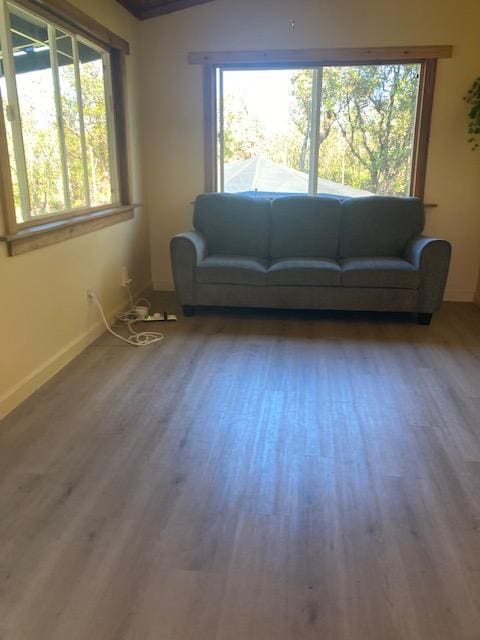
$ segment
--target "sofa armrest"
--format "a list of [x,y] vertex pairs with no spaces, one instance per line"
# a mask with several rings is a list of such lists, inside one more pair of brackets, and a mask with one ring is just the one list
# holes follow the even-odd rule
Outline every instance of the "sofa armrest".
[[197,231],[189,231],[174,236],[170,242],[171,260],[175,288],[181,305],[195,305],[195,270],[200,261],[207,255],[207,246],[205,238],[202,234]]
[[447,240],[423,236],[417,236],[410,240],[405,251],[405,259],[412,263],[420,272],[420,285],[418,307],[418,313],[432,313],[440,307],[442,301],[449,268],[451,253],[451,245]]

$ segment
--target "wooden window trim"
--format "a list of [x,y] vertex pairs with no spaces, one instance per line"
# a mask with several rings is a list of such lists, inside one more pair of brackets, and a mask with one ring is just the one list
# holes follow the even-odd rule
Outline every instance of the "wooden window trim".
[[219,66],[236,65],[278,65],[284,68],[290,66],[295,67],[299,66],[344,65],[361,65],[367,62],[374,63],[417,61],[452,57],[453,49],[451,45],[440,45],[436,46],[390,47],[360,48],[334,48],[290,50],[239,51],[205,52],[192,52],[187,56],[190,64]]
[[14,195],[10,167],[9,154],[5,123],[3,115],[3,104],[0,94],[0,187],[0,213],[2,216],[7,233],[14,233],[17,229],[17,225],[14,201]]
[[430,132],[437,65],[437,59],[431,59],[423,62],[421,69],[419,88],[419,102],[417,108],[411,177],[411,194],[423,199],[425,190]]
[[216,168],[218,144],[216,132],[217,126],[217,110],[216,87],[217,83],[216,74],[216,67],[212,65],[205,65],[203,68],[203,91],[204,157],[205,185],[205,192],[212,192],[217,191],[218,183],[218,177]]
[[[298,68],[307,67],[399,63],[414,62],[421,65],[421,75],[419,85],[419,101],[417,109],[412,167],[411,194],[423,200],[424,196],[429,142],[437,63],[438,59],[453,57],[453,47],[449,45],[433,46],[360,48],[324,49],[264,51],[193,52],[188,55],[189,64],[203,65],[204,151],[205,192],[214,192],[218,189],[216,163],[218,145],[216,127],[217,120],[216,101],[217,69],[253,69]],[[431,208],[437,205],[429,204]]]
[[109,204],[92,207],[85,207],[64,211],[58,214],[40,215],[34,217],[25,222],[20,225],[17,224],[17,228],[14,235],[27,230],[41,228],[56,222],[62,222],[70,220],[74,221],[77,219],[84,219],[86,216],[104,212],[108,212],[121,206],[120,204]]
[[45,222],[37,225],[22,229],[13,234],[0,237],[6,243],[9,256],[15,256],[89,233],[133,218],[136,205],[125,205],[84,213],[70,218]]
[[54,20],[59,26],[71,31],[75,31],[79,35],[85,37],[104,48],[122,51],[127,56],[130,52],[129,42],[118,36],[80,9],[65,0],[11,0],[16,4],[33,13],[35,13],[46,20]]
[[114,109],[113,127],[115,132],[118,184],[120,203],[95,207],[69,210],[56,214],[39,216],[22,223],[17,223],[5,126],[0,95],[0,214],[3,218],[5,233],[0,236],[0,241],[7,242],[8,256],[13,256],[124,221],[133,217],[136,205],[132,205],[127,148],[126,75],[126,63],[125,58],[129,53],[129,43],[116,35],[82,11],[64,0],[12,0],[15,4],[80,36],[108,51],[110,56],[111,80]]

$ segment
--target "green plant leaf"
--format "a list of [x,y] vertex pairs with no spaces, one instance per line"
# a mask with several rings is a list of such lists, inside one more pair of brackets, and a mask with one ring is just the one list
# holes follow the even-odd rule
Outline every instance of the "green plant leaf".
[[471,146],[473,151],[480,147],[480,143],[476,140],[480,133],[480,77],[477,77],[463,99],[467,104],[472,105],[468,113],[469,122],[467,127],[467,131],[470,135],[468,142]]

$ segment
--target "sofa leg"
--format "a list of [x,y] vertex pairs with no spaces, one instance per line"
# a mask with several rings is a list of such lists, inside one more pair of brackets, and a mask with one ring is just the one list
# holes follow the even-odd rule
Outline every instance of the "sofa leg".
[[420,325],[430,325],[432,317],[433,314],[429,313],[418,313],[417,316],[417,323]]
[[183,305],[182,307],[183,315],[187,317],[191,317],[194,316],[195,310],[194,306],[190,305]]

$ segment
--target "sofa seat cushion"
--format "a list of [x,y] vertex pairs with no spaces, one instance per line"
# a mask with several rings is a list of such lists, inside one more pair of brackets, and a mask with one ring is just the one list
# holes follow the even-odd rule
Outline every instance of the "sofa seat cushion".
[[198,265],[196,269],[196,279],[198,283],[213,284],[264,285],[266,280],[267,265],[266,261],[255,257],[231,255],[221,255],[210,255],[203,259]]
[[341,286],[341,269],[337,261],[326,258],[296,257],[291,258],[280,259],[273,262],[267,272],[266,280],[268,285],[301,286]]
[[340,264],[342,271],[341,281],[344,287],[360,287],[416,289],[419,287],[419,272],[411,263],[401,258],[389,257],[359,257],[340,260]]

